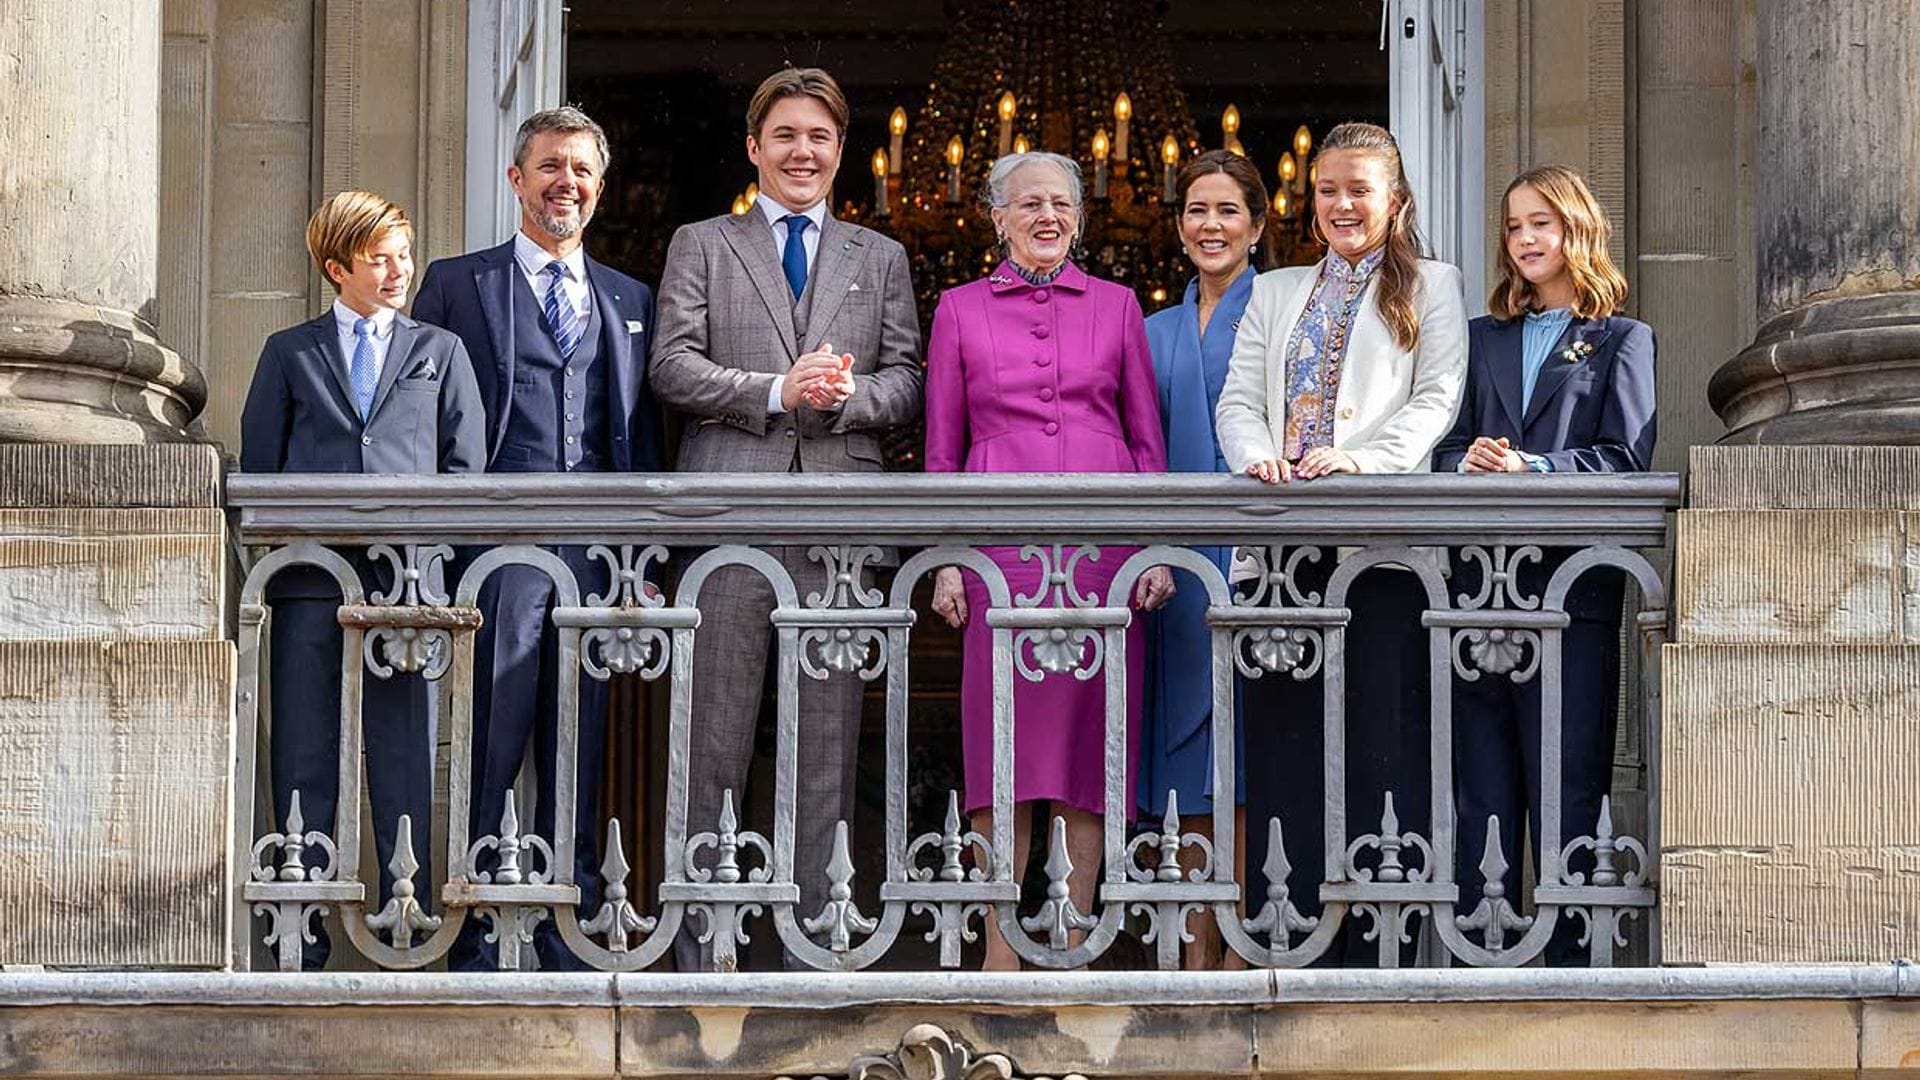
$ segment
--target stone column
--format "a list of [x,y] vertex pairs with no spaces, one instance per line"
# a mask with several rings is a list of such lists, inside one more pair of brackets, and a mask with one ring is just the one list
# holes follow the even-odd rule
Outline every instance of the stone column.
[[1758,99],[1754,221],[1760,326],[1754,342],[1714,374],[1709,400],[1729,429],[1723,443],[1920,444],[1920,167],[1920,0],[1768,0],[1757,5]]
[[9,0],[0,24],[0,94],[10,121],[0,127],[0,441],[123,443],[181,440],[206,399],[204,378],[157,339],[151,324],[157,279],[160,6],[150,0]]

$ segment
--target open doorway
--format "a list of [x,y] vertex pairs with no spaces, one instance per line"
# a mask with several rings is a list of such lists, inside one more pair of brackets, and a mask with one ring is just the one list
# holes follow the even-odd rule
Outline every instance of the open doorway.
[[[1133,285],[1149,313],[1178,295],[1189,277],[1163,196],[1164,151],[1178,161],[1231,142],[1256,162],[1277,194],[1282,165],[1304,127],[1307,145],[1342,119],[1389,122],[1389,61],[1380,48],[1380,9],[1348,0],[1307,0],[1286,4],[1241,0],[1198,6],[1151,0],[948,0],[844,0],[798,7],[775,0],[624,2],[571,0],[567,24],[566,93],[608,127],[620,161],[594,230],[595,255],[646,279],[656,279],[673,229],[683,222],[728,212],[754,176],[743,147],[745,103],[760,79],[785,64],[823,66],[844,85],[853,110],[835,198],[834,213],[896,236],[908,247],[926,315],[939,290],[979,276],[991,237],[977,210],[977,184],[1002,146],[1025,145],[1080,158],[1092,191],[1085,258],[1088,271]],[[1302,226],[1307,163],[1296,158],[1276,230],[1282,262],[1316,258]],[[1013,96],[1004,123],[999,111],[1004,95]],[[885,156],[883,177],[870,171]]]
[[[1221,0],[1208,6],[1144,0],[829,0],[804,6],[778,0],[503,0],[472,8],[468,171],[492,192],[514,127],[526,113],[565,100],[579,104],[608,129],[615,161],[588,244],[595,258],[657,283],[669,241],[679,225],[735,210],[755,174],[744,149],[745,106],[758,81],[785,64],[826,67],[846,89],[852,114],[832,212],[897,237],[909,249],[924,325],[941,290],[982,275],[990,236],[976,211],[978,182],[1003,145],[1023,144],[1076,156],[1091,187],[1085,267],[1134,287],[1148,313],[1178,300],[1189,276],[1163,196],[1167,154],[1180,163],[1199,151],[1237,144],[1284,203],[1269,210],[1278,263],[1306,263],[1319,256],[1306,234],[1308,154],[1334,123],[1361,119],[1389,125],[1400,138],[1434,251],[1480,281],[1479,0]],[[928,617],[914,635],[910,828],[937,828],[949,788],[959,786],[958,636]],[[655,688],[616,687],[605,808],[625,821],[640,895],[651,893],[664,767]],[[469,246],[496,243],[513,229],[512,202],[482,202],[469,193]],[[861,781],[854,835],[879,836],[882,789],[877,760]],[[918,440],[909,434],[890,449],[896,467],[915,468]],[[877,844],[858,858],[860,882],[879,877]],[[869,740],[878,739],[879,698],[869,701]]]

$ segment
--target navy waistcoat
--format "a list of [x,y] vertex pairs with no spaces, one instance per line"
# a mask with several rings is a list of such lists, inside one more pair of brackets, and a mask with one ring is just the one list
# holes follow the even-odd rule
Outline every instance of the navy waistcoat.
[[591,305],[588,325],[571,358],[563,362],[538,300],[516,269],[513,298],[515,364],[513,406],[493,470],[504,472],[604,471],[611,460],[608,438],[611,403],[607,365],[600,357],[602,325],[597,304]]

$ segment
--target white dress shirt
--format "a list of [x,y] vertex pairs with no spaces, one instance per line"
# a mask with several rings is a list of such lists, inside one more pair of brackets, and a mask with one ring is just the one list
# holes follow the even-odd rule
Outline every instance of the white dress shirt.
[[[763,192],[757,196],[755,204],[771,227],[775,243],[777,262],[783,262],[788,240],[788,228],[781,220],[793,213]],[[824,199],[800,213],[811,221],[811,227],[804,230],[802,238],[810,278],[816,260],[826,212],[826,205]],[[768,411],[771,416],[787,412],[781,397],[781,390],[784,380],[778,378],[769,390]]]
[[[368,317],[374,322],[369,339],[373,354],[376,385],[383,368],[392,339],[395,318],[397,313],[394,309],[381,307]],[[351,388],[351,367],[358,340],[354,328],[362,317],[337,298],[332,307],[341,349],[341,355],[346,364],[347,385]]]
[[[537,304],[543,308],[552,283],[552,275],[547,269],[556,258],[523,233],[516,231],[514,239],[514,258],[533,293]],[[583,247],[576,247],[561,261],[566,269],[563,290],[583,331],[591,309],[591,293],[586,274]]]
[[[781,220],[793,213],[767,195],[762,193],[757,196],[755,205],[767,220],[772,230],[775,241],[777,261],[783,261],[787,244],[788,228]],[[826,214],[826,204],[824,199],[799,213],[811,222],[811,226],[804,231],[803,240],[809,276],[815,263]]]

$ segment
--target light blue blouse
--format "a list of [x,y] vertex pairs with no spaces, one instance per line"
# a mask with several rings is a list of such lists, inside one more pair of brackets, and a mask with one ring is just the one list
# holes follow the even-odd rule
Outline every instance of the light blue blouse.
[[1571,308],[1562,307],[1539,312],[1530,312],[1525,316],[1522,340],[1522,412],[1530,407],[1530,400],[1540,373],[1553,347],[1559,340],[1570,323],[1573,315]]

